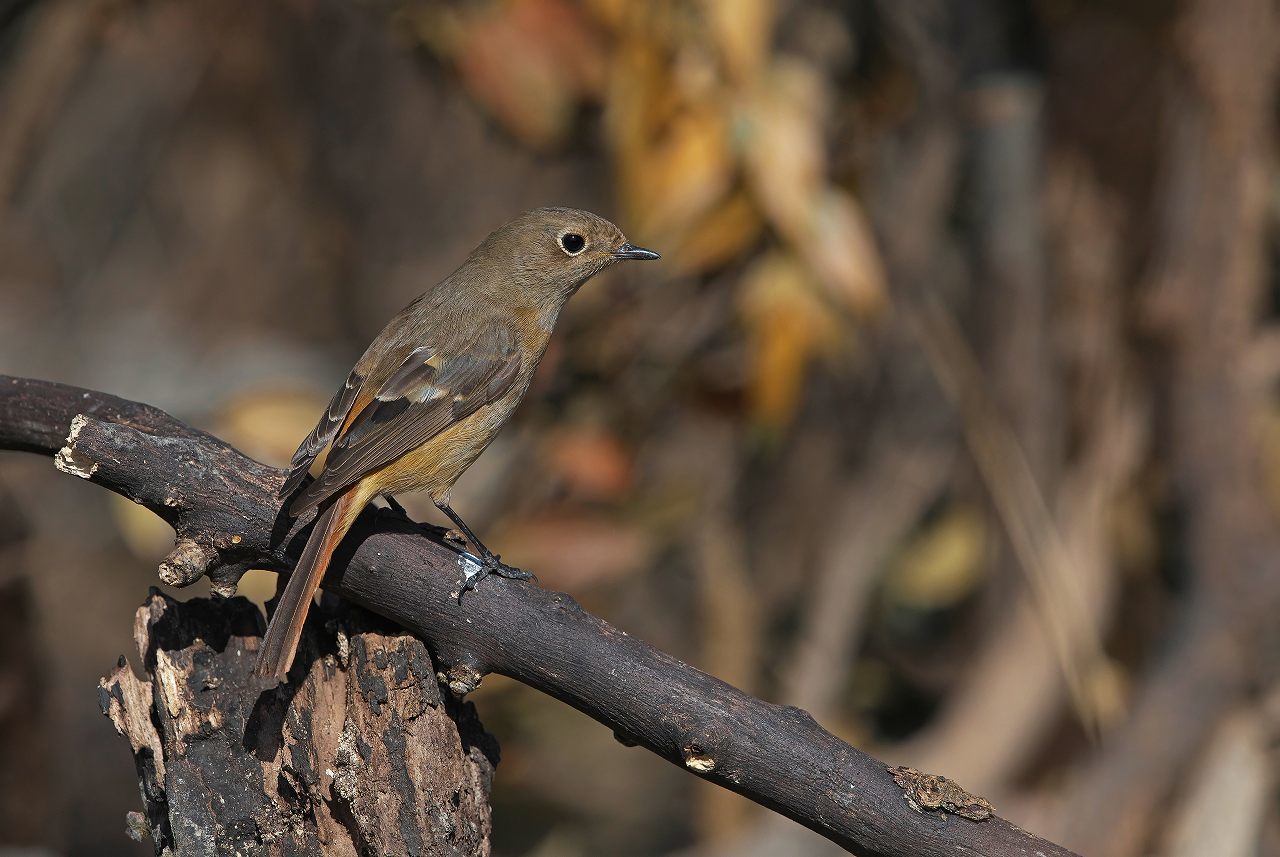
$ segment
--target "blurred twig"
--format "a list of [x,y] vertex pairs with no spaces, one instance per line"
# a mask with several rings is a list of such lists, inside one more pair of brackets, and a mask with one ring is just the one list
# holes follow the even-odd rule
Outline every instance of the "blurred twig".
[[1274,718],[1257,706],[1239,710],[1224,720],[1206,747],[1197,771],[1189,779],[1193,785],[1177,810],[1171,812],[1164,857],[1252,857],[1260,853],[1258,845],[1268,803],[1274,797],[1276,784],[1273,746],[1276,735]]
[[[1054,157],[1047,183],[1049,226],[1061,246],[1087,249],[1061,256],[1058,323],[1075,333],[1059,358],[1070,377],[1064,408],[1077,452],[1059,476],[1053,508],[1064,542],[1072,553],[1076,584],[1095,622],[1107,616],[1118,586],[1111,546],[1111,512],[1116,498],[1133,479],[1148,444],[1147,415],[1126,366],[1123,333],[1121,250],[1113,208],[1104,189],[1071,158]],[[1055,659],[1036,609],[1025,603],[992,635],[972,667],[971,676],[928,730],[902,749],[907,757],[925,765],[944,763],[993,788],[1015,776],[1056,716],[1061,686],[1051,671]],[[1089,675],[1091,692],[1098,690],[1099,713],[1114,723],[1120,701],[1098,680],[1111,677],[1108,665],[1097,663],[1103,669]],[[1007,739],[996,752],[978,749],[994,727]]]
[[961,413],[965,437],[1032,589],[1041,622],[1051,641],[1078,716],[1087,728],[1097,730],[1099,722],[1095,702],[1086,689],[1084,674],[1103,659],[1097,623],[1074,579],[1073,562],[1021,447],[987,393],[980,369],[943,304],[934,296],[924,295],[902,305],[919,332],[919,340],[942,384]]
[[891,550],[917,521],[925,505],[934,497],[948,474],[949,451],[920,444],[886,442],[871,456],[867,471],[852,483],[830,512],[827,527],[830,536],[818,564],[816,575],[806,592],[802,623],[782,678],[781,699],[810,711],[822,722],[839,720],[842,699],[855,658],[854,647],[863,627],[868,598],[879,577],[875,574]]
[[1091,733],[1098,729],[1099,717],[1082,677],[1102,658],[1098,628],[1072,578],[1071,560],[1046,499],[1048,462],[1054,374],[1045,335],[1047,277],[1037,215],[1040,198],[1039,93],[1034,85],[1015,75],[988,75],[973,82],[967,92],[974,139],[976,240],[978,263],[976,297],[986,307],[988,372],[984,372],[945,305],[933,291],[905,289],[901,306],[944,389],[960,413],[963,433],[1020,566],[1026,573],[1078,717]]

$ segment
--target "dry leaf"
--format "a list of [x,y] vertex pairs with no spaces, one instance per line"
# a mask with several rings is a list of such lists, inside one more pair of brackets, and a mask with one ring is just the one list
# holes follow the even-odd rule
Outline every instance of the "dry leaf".
[[827,165],[820,120],[824,95],[822,83],[808,67],[795,62],[778,62],[770,74],[741,94],[738,112],[738,137],[748,176],[765,212],[783,234],[791,237],[803,231],[810,203],[824,185]]
[[728,129],[726,119],[718,105],[708,104],[688,108],[672,119],[659,140],[637,154],[633,162],[624,166],[629,172],[621,177],[628,189],[637,233],[652,237],[655,242],[663,243],[684,233],[726,196],[733,182],[734,168],[728,157]]
[[432,49],[454,62],[467,89],[506,128],[531,147],[546,147],[563,141],[582,100],[598,98],[604,89],[606,63],[603,44],[584,14],[564,0],[513,0],[460,14],[447,8],[432,8],[420,16],[414,29]]
[[892,564],[885,581],[886,596],[897,605],[921,611],[935,610],[949,607],[972,592],[981,579],[986,534],[982,516],[972,509],[957,507],[949,510],[914,536]]
[[545,459],[551,471],[576,494],[589,499],[601,500],[616,499],[626,493],[632,481],[632,462],[629,452],[615,436],[600,428],[577,426],[559,430],[547,439]]
[[842,190],[828,189],[819,195],[811,207],[810,228],[798,249],[816,274],[816,279],[836,302],[858,315],[866,315],[883,307],[887,296],[886,277],[882,261],[868,222],[856,202]]
[[740,294],[740,310],[751,342],[752,367],[749,390],[752,413],[757,423],[769,429],[776,429],[786,424],[794,414],[812,361],[819,354],[833,351],[841,339],[840,326],[816,295],[805,268],[793,257],[775,253],[761,258],[744,277]]
[[745,193],[737,192],[720,204],[682,235],[675,237],[676,243],[663,246],[670,247],[669,257],[675,271],[681,274],[701,273],[713,270],[731,261],[742,254],[757,240],[763,229],[764,224],[755,206]]
[[769,221],[805,261],[819,284],[842,306],[861,315],[881,307],[886,293],[884,268],[868,224],[856,202],[848,194],[828,185],[825,147],[822,132],[825,96],[822,83],[809,68],[794,62],[778,63],[774,72],[744,98],[739,116],[745,171]]
[[730,79],[736,81],[748,79],[761,71],[768,60],[775,10],[774,0],[702,0],[701,4]]

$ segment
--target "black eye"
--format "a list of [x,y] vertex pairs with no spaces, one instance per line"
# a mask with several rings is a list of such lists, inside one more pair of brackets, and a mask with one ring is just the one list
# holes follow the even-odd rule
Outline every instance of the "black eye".
[[585,246],[585,240],[582,235],[575,233],[566,233],[560,237],[560,243],[565,252],[574,255],[581,252]]

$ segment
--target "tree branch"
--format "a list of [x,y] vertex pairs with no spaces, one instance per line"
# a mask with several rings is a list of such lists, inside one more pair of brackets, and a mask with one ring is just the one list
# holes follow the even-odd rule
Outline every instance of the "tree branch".
[[[324,585],[328,590],[408,628],[428,643],[450,689],[460,696],[472,691],[488,672],[506,675],[563,701],[612,729],[622,742],[640,745],[695,774],[789,817],[864,857],[991,855],[1065,857],[1069,851],[1031,835],[990,814],[984,802],[942,779],[888,766],[832,736],[802,710],[763,702],[691,667],[585,612],[570,596],[511,581],[486,583],[459,604],[456,595],[462,578],[475,564],[440,541],[440,533],[387,510],[366,510],[337,555]],[[217,591],[228,593],[248,566],[288,569],[305,540],[311,520],[289,521],[274,498],[284,472],[248,459],[228,445],[153,408],[106,395],[52,383],[0,376],[0,447],[54,455],[57,468],[136,500],[173,525],[177,534],[175,549],[160,567],[165,581],[181,586],[209,573]]]

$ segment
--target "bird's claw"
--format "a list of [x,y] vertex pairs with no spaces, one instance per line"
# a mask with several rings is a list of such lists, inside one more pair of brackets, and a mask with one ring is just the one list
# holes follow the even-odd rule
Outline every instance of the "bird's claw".
[[499,563],[497,567],[490,572],[504,578],[514,580],[538,582],[537,576],[533,573]]
[[474,589],[480,581],[492,574],[502,578],[514,580],[538,582],[536,575],[518,568],[501,563],[499,555],[492,555],[483,559],[478,572],[464,581],[458,593],[458,603],[461,604],[465,593]]

